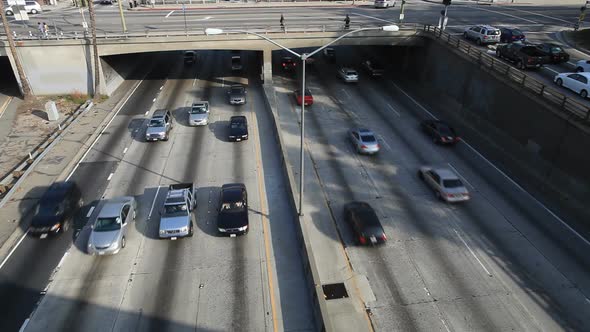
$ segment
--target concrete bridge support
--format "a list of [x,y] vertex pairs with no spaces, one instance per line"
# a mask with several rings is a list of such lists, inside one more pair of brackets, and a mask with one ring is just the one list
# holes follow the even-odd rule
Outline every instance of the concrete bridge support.
[[264,84],[272,84],[272,49],[270,48],[265,48],[264,47],[263,52],[262,76],[262,77]]

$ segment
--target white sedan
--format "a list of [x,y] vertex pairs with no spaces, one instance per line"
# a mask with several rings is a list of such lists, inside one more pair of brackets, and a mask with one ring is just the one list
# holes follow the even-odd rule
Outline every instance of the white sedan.
[[452,171],[446,168],[424,166],[419,169],[418,174],[419,178],[423,180],[435,193],[437,198],[450,203],[453,202],[458,202],[467,201],[470,199],[470,195],[467,189],[463,184],[459,177]]
[[571,90],[578,94],[583,98],[587,98],[590,90],[590,83],[589,85],[590,77],[590,73],[584,72],[578,73],[562,73],[558,74],[554,77],[554,81],[558,86],[562,86]]

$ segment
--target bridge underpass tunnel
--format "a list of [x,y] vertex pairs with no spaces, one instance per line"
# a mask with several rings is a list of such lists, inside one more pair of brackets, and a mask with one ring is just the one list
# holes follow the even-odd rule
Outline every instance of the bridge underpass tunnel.
[[8,57],[6,56],[0,56],[0,73],[2,73],[2,76],[0,80],[0,95],[13,96],[18,96],[20,95],[18,83],[15,76],[14,72]]

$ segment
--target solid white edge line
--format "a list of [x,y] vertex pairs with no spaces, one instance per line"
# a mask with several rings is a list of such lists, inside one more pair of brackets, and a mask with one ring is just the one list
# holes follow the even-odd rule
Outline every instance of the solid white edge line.
[[149,214],[147,219],[150,220],[151,218],[152,213],[155,205],[155,203],[157,199],[160,188],[160,186],[158,186],[156,193],[153,200]]
[[17,243],[11,250],[7,256],[5,258],[0,265],[0,269],[2,269],[2,268],[14,252],[27,235],[28,234],[28,230],[27,230],[20,239]]
[[110,181],[112,178],[114,174],[115,173],[110,173],[110,174],[107,179],[107,181]]
[[143,114],[147,116],[149,112],[150,111],[147,111]]
[[545,69],[546,69],[556,74],[560,74],[561,73],[549,67],[545,66],[541,67]]
[[458,171],[451,163],[447,163],[461,179],[467,183],[472,189],[475,189],[475,187],[459,172]]
[[127,154],[126,153],[128,150],[128,148],[126,147],[123,152],[123,154]]
[[487,269],[477,256],[469,246],[464,240],[456,229],[453,228],[454,231],[472,255],[477,261],[488,275],[489,276],[491,277],[492,275]]
[[[585,238],[579,233],[570,226],[559,217],[550,209],[543,204],[536,198],[522,187],[485,157],[469,144],[468,144],[466,140],[462,139],[461,142],[474,152],[483,160],[491,166],[498,172],[507,179],[515,186],[524,193],[528,195],[531,199],[557,220],[580,239],[587,245],[590,246],[590,241]],[[435,119],[437,120],[437,118],[402,89],[393,82],[390,82],[395,86],[405,95],[412,100],[412,101]]]
[[56,268],[57,269],[59,269],[63,263],[67,255],[68,255],[68,251],[66,251],[60,260]]
[[155,102],[157,98],[154,98],[152,102]]
[[123,103],[119,109],[113,116],[109,122],[107,124],[102,130],[91,145],[87,150],[80,160],[73,169],[65,180],[65,182],[67,182],[78,168],[80,164],[98,141],[104,132],[116,117],[118,114],[124,107],[126,103],[135,92],[138,88],[143,82],[143,80],[141,80],[137,86],[136,86]]
[[24,332],[30,320],[30,318],[26,318],[19,330],[19,332]]
[[430,112],[423,106],[419,103],[412,97],[408,94],[396,84],[392,81],[390,81],[392,84],[406,96],[410,99],[424,111],[430,115],[433,119],[438,120],[438,118]]
[[94,210],[95,208],[95,206],[92,206],[89,210],[86,216],[86,218],[89,218]]
[[173,14],[175,10],[173,10],[169,12],[165,17],[166,18],[167,18],[172,14]]

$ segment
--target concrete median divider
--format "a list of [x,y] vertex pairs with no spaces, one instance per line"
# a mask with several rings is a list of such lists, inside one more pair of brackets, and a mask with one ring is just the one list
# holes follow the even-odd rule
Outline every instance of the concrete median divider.
[[[305,275],[308,286],[307,291],[311,296],[313,303],[314,322],[317,331],[334,331],[329,319],[327,319],[328,313],[326,302],[323,296],[322,286],[320,281],[318,268],[315,262],[314,255],[306,229],[303,225],[303,220],[295,213],[294,223],[296,224],[297,236],[302,254]],[[297,184],[293,174],[289,167],[289,159],[285,150],[282,136],[279,128],[278,117],[276,110],[276,97],[274,87],[266,85],[263,89],[266,103],[265,108],[268,112],[273,124],[273,133],[278,143],[281,152],[282,170],[287,179],[289,194],[289,203],[293,211],[297,211],[297,202],[296,198],[298,194]]]

